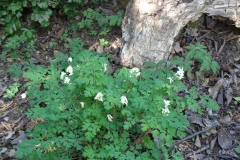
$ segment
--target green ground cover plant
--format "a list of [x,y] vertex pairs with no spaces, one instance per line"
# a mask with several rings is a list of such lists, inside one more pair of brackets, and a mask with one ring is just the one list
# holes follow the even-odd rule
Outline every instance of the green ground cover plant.
[[[9,1],[0,1],[0,24],[4,26],[4,28],[5,34],[2,34],[2,39],[7,35],[12,34],[18,30],[22,27],[21,18],[23,17],[24,11],[29,10],[31,10],[31,20],[34,21],[38,22],[42,27],[46,27],[50,24],[49,19],[53,12],[54,11],[52,10],[57,8],[62,10],[66,14],[68,18],[72,18],[76,15],[80,14],[78,10],[78,8],[87,3],[88,3],[88,0],[70,0],[66,1],[60,0],[21,0],[23,1],[16,0],[13,0]],[[98,3],[104,1],[106,2],[106,0],[93,0],[92,2],[97,4]]]
[[11,58],[16,59],[20,56],[21,56],[24,58],[30,58],[33,52],[35,52],[35,48],[34,44],[35,44],[36,31],[33,29],[21,28],[21,30],[19,31],[14,35],[8,38],[5,43],[2,47],[3,50],[0,56],[0,59],[4,61],[5,61],[8,54],[9,54]]
[[[84,18],[85,19],[76,24],[72,24],[71,27],[71,29],[75,31],[75,30],[82,29],[84,28],[89,30],[91,32],[88,34],[93,35],[97,35],[97,34],[101,35],[105,35],[110,31],[111,31],[114,26],[120,26],[123,18],[123,12],[121,11],[117,12],[116,15],[106,16],[105,15],[94,10],[90,8],[89,8],[83,12]],[[99,34],[98,31],[98,30],[100,30]]]
[[9,99],[13,98],[18,91],[18,88],[22,85],[19,83],[15,83],[10,86],[9,87],[6,91],[5,95],[4,93],[4,98],[9,98]]
[[[176,67],[177,71],[175,72],[164,66],[164,62],[155,63],[151,62],[146,63],[146,68],[141,70],[137,68],[128,69],[124,67],[118,70],[112,75],[108,75],[109,57],[104,54],[100,54],[87,50],[83,49],[84,43],[79,39],[74,39],[69,46],[71,50],[69,54],[60,53],[51,63],[48,67],[28,64],[26,75],[30,80],[26,85],[28,89],[25,93],[29,99],[32,106],[27,112],[27,116],[33,119],[40,119],[42,122],[36,125],[33,129],[28,131],[28,139],[21,142],[17,154],[18,158],[27,160],[38,159],[49,159],[64,160],[76,158],[95,159],[117,159],[121,160],[126,159],[158,159],[163,153],[165,159],[172,158],[182,159],[179,152],[168,154],[167,148],[172,145],[174,138],[180,138],[185,136],[185,132],[182,126],[189,126],[188,120],[182,111],[190,107],[200,112],[205,108],[218,109],[217,103],[206,95],[199,95],[195,87],[191,88],[187,88],[181,81],[184,77],[184,68],[181,66]],[[183,91],[185,94],[178,94]]]

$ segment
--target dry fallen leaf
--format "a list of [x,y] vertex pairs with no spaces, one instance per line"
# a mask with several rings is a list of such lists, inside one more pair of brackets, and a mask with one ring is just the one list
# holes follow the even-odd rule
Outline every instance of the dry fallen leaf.
[[222,79],[218,80],[218,82],[214,85],[216,86],[210,87],[208,90],[210,98],[211,97],[214,99],[216,99],[218,94],[219,89],[221,88],[225,81],[225,79]]
[[218,132],[218,142],[220,146],[224,149],[228,149],[232,147],[232,140],[230,136],[229,138],[230,133],[229,135],[229,131],[230,130],[226,129],[221,128]]
[[227,100],[226,107],[228,106],[231,101],[233,97],[232,92],[233,94],[233,91],[231,87],[230,88],[229,87],[225,93],[225,96]]
[[12,158],[15,157],[16,153],[15,149],[11,149],[8,153],[7,151],[6,154],[7,156]]
[[212,148],[214,147],[216,143],[217,137],[215,137],[212,141],[211,139],[210,145],[210,149],[214,149]]
[[202,121],[202,117],[201,117],[197,114],[196,114],[189,112],[186,111],[187,118],[189,122],[189,123],[194,124],[192,123],[197,124],[198,124],[202,127],[204,127],[205,126]]
[[56,37],[59,38],[63,35],[64,31],[64,27],[62,28],[58,31],[58,32]]
[[199,135],[196,136],[195,145],[200,148],[201,146],[201,142],[199,136]]
[[27,137],[24,131],[19,131],[20,133],[20,135],[9,143],[13,144],[11,145],[15,145],[20,143],[21,141],[26,139]]
[[177,53],[183,52],[183,48],[181,46],[180,48],[180,43],[178,42],[176,42],[173,48],[171,53],[174,53],[172,54]]
[[4,91],[3,90],[2,83],[0,81],[0,95],[1,97]]
[[6,140],[10,139],[15,132],[16,131],[12,132],[11,131],[7,133],[9,134],[7,136],[2,138],[2,139],[6,141]]
[[5,122],[1,122],[1,123],[8,131],[12,131],[11,125],[9,123]]
[[190,27],[186,29],[186,33],[187,33],[192,36],[194,37],[198,36],[199,32],[198,34],[198,29],[194,28],[190,28]]

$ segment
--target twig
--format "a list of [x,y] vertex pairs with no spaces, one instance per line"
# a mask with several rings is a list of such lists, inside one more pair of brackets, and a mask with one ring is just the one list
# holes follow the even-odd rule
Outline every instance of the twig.
[[186,155],[187,157],[191,156],[195,154],[197,154],[210,148],[210,146],[208,145],[205,146],[195,151],[191,152]]
[[210,31],[208,31],[208,32],[198,38],[195,39],[198,41],[199,41],[205,37],[212,32]]
[[217,55],[219,55],[219,54],[223,49],[226,43],[226,39],[225,37],[222,45],[221,45],[219,50],[218,51]]
[[219,125],[217,124],[215,124],[211,126],[202,130],[195,133],[184,138],[180,140],[179,140],[172,145],[168,150],[168,152],[171,152],[172,151],[174,146],[183,142],[196,136],[209,130]]

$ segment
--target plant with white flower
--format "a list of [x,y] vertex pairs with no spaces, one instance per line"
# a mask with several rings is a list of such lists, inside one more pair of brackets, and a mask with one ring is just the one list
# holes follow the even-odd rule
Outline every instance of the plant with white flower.
[[140,72],[139,68],[134,67],[134,69],[133,67],[130,71],[130,77],[137,76],[135,77],[139,77],[141,73]]
[[68,62],[72,62],[72,58],[70,56],[68,59]]
[[122,104],[128,105],[128,100],[126,96],[124,94],[123,97],[122,95],[120,99]]
[[165,108],[162,109],[162,114],[167,116],[168,114],[169,116],[170,110],[169,112],[168,106],[170,105],[170,101],[168,100],[166,100],[164,99]]
[[68,66],[66,70],[66,72],[68,72],[70,76],[73,74],[73,70],[72,66]]
[[170,106],[170,102],[171,101],[167,100],[164,99],[165,108],[168,108],[169,104]]
[[69,77],[65,77],[64,79],[64,83],[68,84],[72,84],[70,82],[70,78]]
[[103,94],[100,92],[98,92],[94,99],[99,101],[103,102]]
[[162,114],[168,116],[170,112],[168,108],[163,108],[162,110]]
[[81,108],[84,108],[84,102],[80,102]]
[[166,78],[170,81],[170,84],[175,80],[171,77]]
[[107,114],[107,117],[108,121],[112,122],[113,117],[109,114]]
[[61,72],[60,79],[63,80],[65,75],[67,74],[65,72]]
[[24,94],[21,94],[21,98],[24,99],[26,98],[26,93],[22,93]]
[[184,78],[184,72],[183,68],[178,67],[179,70],[177,71],[176,75],[179,80],[182,80],[180,79]]
[[107,63],[105,63],[103,64],[104,72],[108,71],[107,70]]

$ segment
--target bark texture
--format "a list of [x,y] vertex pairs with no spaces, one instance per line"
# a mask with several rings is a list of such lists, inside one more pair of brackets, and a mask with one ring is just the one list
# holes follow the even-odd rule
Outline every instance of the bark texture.
[[240,0],[169,0],[130,0],[130,1],[126,9],[125,17],[123,21],[122,27],[123,37],[122,35],[121,58],[121,62],[124,66],[131,67],[135,66],[141,68],[143,67],[143,63],[147,61],[153,61],[157,62],[161,60],[166,60],[170,54],[174,40],[174,39],[182,28],[190,21],[194,21],[198,20],[203,13],[207,13],[211,15],[221,16],[229,19],[235,22],[235,26],[240,28]]

